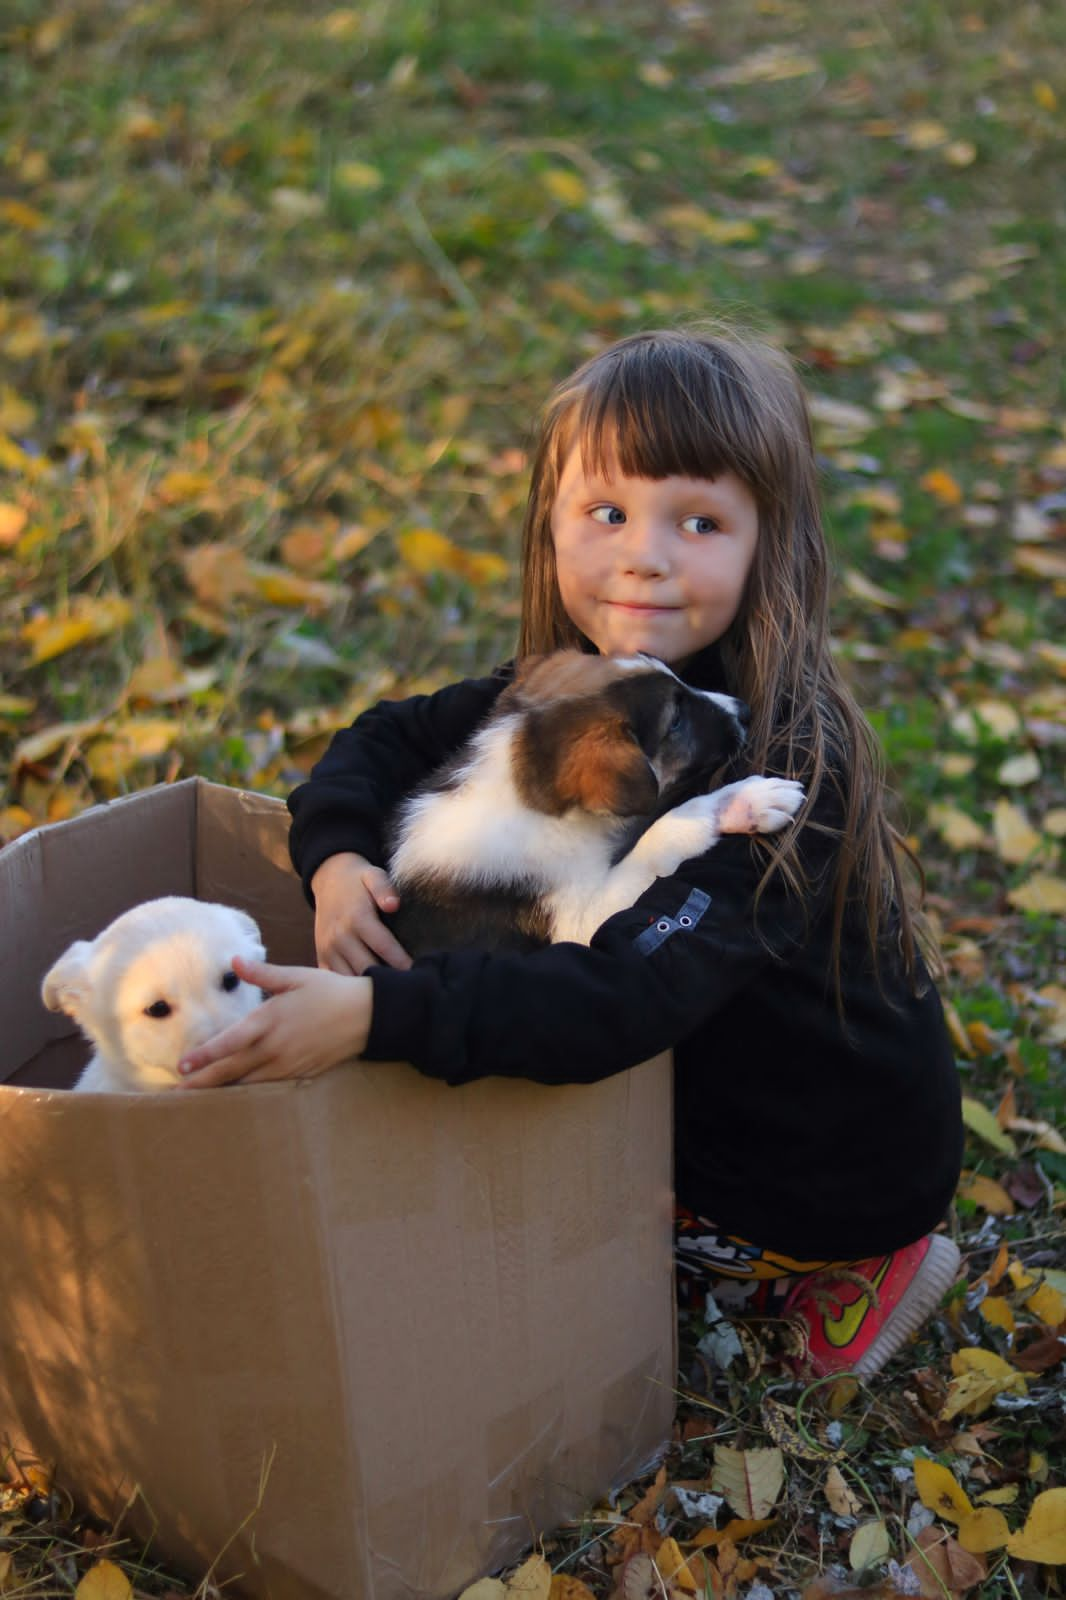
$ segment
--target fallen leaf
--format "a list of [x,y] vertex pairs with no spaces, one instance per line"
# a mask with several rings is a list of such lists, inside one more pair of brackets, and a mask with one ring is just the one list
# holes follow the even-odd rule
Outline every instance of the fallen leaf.
[[976,1555],[1000,1548],[1005,1545],[1010,1537],[1010,1528],[1002,1512],[989,1504],[971,1512],[961,1520],[958,1529],[958,1540],[964,1549]]
[[1050,1327],[1057,1327],[1066,1320],[1066,1298],[1048,1282],[1043,1282],[1025,1301],[1026,1308],[1032,1312],[1042,1323]]
[[960,852],[982,848],[986,841],[985,829],[960,808],[934,802],[928,808],[927,814],[930,822],[950,849]]
[[551,1568],[542,1554],[534,1553],[505,1582],[506,1593],[510,1600],[548,1600],[552,1579]]
[[[690,1593],[697,1593],[698,1586],[676,1541],[672,1538],[665,1538],[655,1556],[655,1564],[662,1579],[678,1584],[682,1589]],[[549,1600],[556,1600],[553,1595]]]
[[1002,1153],[1012,1155],[1016,1152],[1013,1140],[999,1126],[994,1114],[981,1103],[969,1096],[962,1096],[962,1114],[965,1125],[980,1138]]
[[1026,1394],[1027,1376],[992,1352],[984,1349],[966,1348],[955,1353],[951,1358],[952,1378],[945,1404],[940,1413],[941,1420],[949,1420],[961,1413],[980,1416],[1001,1393]]
[[993,1215],[1013,1216],[1015,1209],[1014,1200],[998,1182],[984,1175],[970,1175],[959,1187],[958,1192],[959,1196],[973,1202],[983,1210]]
[[849,1563],[853,1571],[860,1571],[876,1563],[886,1560],[891,1553],[891,1541],[885,1524],[879,1520],[863,1523],[856,1529],[849,1546]]
[[[595,1600],[593,1593],[583,1581],[571,1575],[565,1574],[557,1574],[552,1577],[548,1600]],[[502,1600],[502,1594],[506,1592],[500,1584],[501,1595],[494,1594],[474,1597],[474,1600]]]
[[1039,759],[1034,752],[1030,751],[1007,759],[998,769],[997,776],[999,782],[1009,787],[1023,787],[1036,781],[1043,775]]
[[987,1296],[980,1302],[979,1313],[984,1321],[1008,1333],[1015,1331],[1016,1323],[1013,1311],[1008,1301],[1003,1296]]
[[507,1592],[504,1583],[497,1578],[487,1577],[476,1581],[461,1592],[457,1600],[503,1600]]
[[839,1468],[834,1464],[828,1470],[824,1487],[826,1499],[832,1511],[838,1516],[856,1516],[862,1507],[862,1502],[849,1486]]
[[1017,1559],[1035,1561],[1049,1565],[1066,1564],[1066,1487],[1048,1489],[1038,1495],[1020,1532],[1013,1535],[1007,1545],[1008,1553]]
[[40,664],[84,643],[104,638],[125,626],[132,616],[132,608],[129,602],[120,596],[91,597],[82,595],[74,598],[66,614],[37,617],[25,624],[21,631],[21,638],[30,645],[34,664]]
[[987,1574],[987,1565],[980,1557],[964,1550],[958,1541],[941,1529],[930,1527],[918,1534],[915,1541],[918,1549],[910,1558],[904,1569],[913,1572],[918,1581],[921,1594],[929,1600],[944,1600],[945,1594],[959,1594],[983,1581]]
[[934,469],[923,476],[920,480],[920,487],[924,489],[942,504],[952,506],[960,505],[964,497],[963,490],[956,480],[944,469]]
[[926,1458],[917,1458],[914,1462],[914,1472],[917,1491],[922,1504],[945,1520],[958,1523],[973,1513],[973,1507],[966,1493],[947,1467]]
[[1019,910],[1054,915],[1066,914],[1066,880],[1046,873],[1035,873],[1023,884],[1007,893],[1007,900]]
[[[1006,863],[1016,865],[1024,863],[1040,849],[1043,843],[1042,835],[1032,827],[1022,809],[1003,798],[996,803],[993,813],[993,829],[998,856]],[[1038,763],[1036,776],[1040,776]]]
[[22,507],[8,503],[0,503],[0,548],[10,548],[15,544],[23,531],[28,520],[28,514]]
[[133,1590],[129,1579],[117,1564],[106,1560],[101,1560],[88,1570],[78,1583],[74,1592],[75,1600],[131,1600]]
[[723,1494],[731,1507],[742,1518],[763,1519],[776,1503],[784,1483],[784,1459],[779,1448],[738,1450],[725,1446],[715,1446],[711,1490]]

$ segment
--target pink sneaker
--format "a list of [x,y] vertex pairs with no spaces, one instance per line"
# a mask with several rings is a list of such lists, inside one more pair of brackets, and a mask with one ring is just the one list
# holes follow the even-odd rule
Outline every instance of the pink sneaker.
[[961,1255],[953,1242],[941,1234],[932,1234],[891,1254],[803,1276],[789,1293],[783,1314],[799,1323],[807,1339],[806,1366],[818,1376],[845,1370],[867,1378],[881,1369],[929,1317],[955,1280]]

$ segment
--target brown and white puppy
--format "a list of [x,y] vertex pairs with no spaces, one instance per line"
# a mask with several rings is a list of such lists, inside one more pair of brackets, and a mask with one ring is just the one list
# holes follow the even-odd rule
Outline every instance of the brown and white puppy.
[[802,787],[787,779],[753,777],[706,794],[708,779],[743,745],[747,709],[734,698],[688,687],[664,664],[647,656],[589,656],[573,650],[527,660],[462,752],[401,805],[394,822],[387,866],[402,903],[389,925],[411,954],[466,946],[518,950],[565,940],[585,943],[608,917],[634,903],[650,884],[711,847],[723,832],[775,832],[785,826],[803,802]]

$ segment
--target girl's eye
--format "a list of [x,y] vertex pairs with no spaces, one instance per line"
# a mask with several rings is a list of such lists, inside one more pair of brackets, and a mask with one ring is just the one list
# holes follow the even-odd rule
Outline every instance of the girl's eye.
[[172,1008],[167,1001],[160,999],[145,1008],[145,1014],[155,1019],[161,1019],[165,1018],[171,1014]]
[[237,974],[233,971],[229,970],[223,976],[221,980],[221,986],[225,991],[230,992],[236,989],[239,985],[241,981]]
[[593,520],[608,525],[621,525],[626,521],[625,514],[619,507],[611,505],[602,505],[593,508],[590,514]]
[[689,531],[699,534],[709,534],[719,530],[719,525],[714,518],[703,516],[689,516],[682,523],[682,527],[685,531]]

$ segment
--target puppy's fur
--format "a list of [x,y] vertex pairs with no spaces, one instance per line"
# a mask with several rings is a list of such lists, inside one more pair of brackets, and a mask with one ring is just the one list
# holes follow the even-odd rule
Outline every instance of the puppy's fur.
[[804,796],[799,783],[758,776],[703,794],[710,776],[743,744],[747,708],[728,696],[692,689],[651,657],[605,657],[562,651],[525,662],[464,750],[400,807],[394,823],[388,866],[402,905],[389,924],[411,954],[468,946],[520,950],[564,940],[586,943],[604,920],[633,903],[650,884],[711,847],[723,832],[777,832],[795,815]]
[[138,1091],[174,1088],[179,1081],[178,1063],[186,1053],[249,1012],[262,1001],[261,990],[238,979],[231,966],[234,955],[261,961],[266,955],[256,922],[244,912],[227,906],[181,897],[163,897],[140,905],[118,917],[92,941],[75,941],[44,976],[41,996],[47,1008],[72,1015],[95,1049],[75,1088],[79,1090]]

